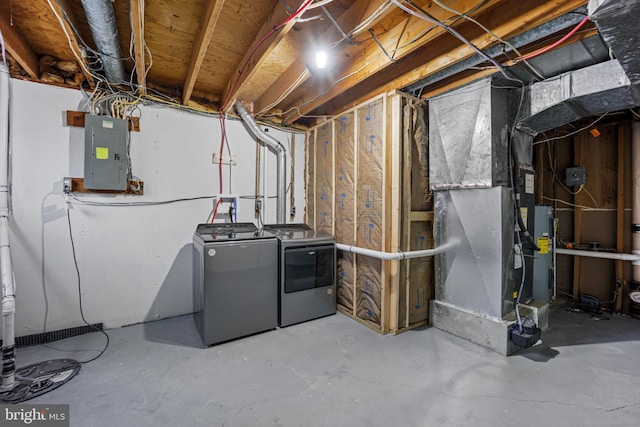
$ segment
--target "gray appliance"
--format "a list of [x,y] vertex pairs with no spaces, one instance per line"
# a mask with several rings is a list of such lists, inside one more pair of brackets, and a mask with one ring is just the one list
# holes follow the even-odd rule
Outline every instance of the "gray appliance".
[[194,290],[195,320],[205,346],[212,345],[276,328],[278,323],[278,241],[273,234],[260,231],[252,223],[227,223],[225,224],[201,224],[197,226],[193,239],[194,243]]
[[278,238],[280,246],[279,255],[279,326],[283,327],[330,315],[336,313],[336,255],[335,238],[325,232],[313,230],[305,224],[276,224],[263,226],[264,231],[274,233]]
[[535,254],[533,262],[533,298],[539,301],[548,302],[553,282],[553,266],[552,262],[553,246],[553,232],[554,226],[553,207],[549,206],[535,206],[535,217],[534,238],[541,250]]

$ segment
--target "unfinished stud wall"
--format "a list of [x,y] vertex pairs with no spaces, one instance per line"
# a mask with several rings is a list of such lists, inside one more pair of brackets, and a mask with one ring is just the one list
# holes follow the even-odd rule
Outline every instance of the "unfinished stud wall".
[[[589,242],[597,242],[601,251],[631,253],[631,220],[632,190],[630,121],[621,116],[619,120],[603,121],[595,126],[566,138],[558,137],[574,129],[569,127],[554,130],[538,137],[538,141],[545,141],[535,145],[536,193],[536,203],[553,206],[558,222],[557,238],[564,242],[572,242],[577,249],[589,249]],[[628,314],[630,305],[628,284],[616,288],[616,279],[622,283],[632,278],[631,263],[611,260],[557,255],[557,297],[563,299],[586,294],[597,297],[605,309]],[[586,170],[586,182],[582,190],[565,186],[565,169],[582,165]]]
[[[354,113],[352,112],[340,116],[336,123],[336,174],[335,181],[336,185],[335,196],[335,234],[338,241],[343,242],[355,242],[355,223],[354,218],[356,213],[355,194],[356,163]],[[354,297],[355,275],[354,255],[350,253],[340,253],[338,261],[338,289],[337,298],[341,305],[349,311],[353,311]]]
[[317,128],[316,135],[315,152],[314,156],[316,164],[314,168],[315,172],[315,188],[314,192],[315,200],[315,228],[333,235],[333,181],[334,157],[333,153],[334,147],[332,123],[327,123]]
[[[356,246],[376,250],[385,250],[384,241],[384,210],[386,199],[383,189],[384,185],[385,146],[384,129],[385,121],[384,98],[379,98],[356,109],[357,178]],[[381,325],[382,307],[382,262],[375,258],[360,256],[356,265],[356,290],[355,295],[357,303],[355,315],[360,319],[377,325]]]
[[[307,223],[317,229],[334,233],[338,242],[379,251],[404,251],[432,248],[432,227],[431,196],[428,190],[428,133],[424,119],[425,103],[400,94],[384,94],[317,126],[308,133],[307,197],[315,201],[307,203]],[[383,332],[395,332],[426,322],[428,301],[431,295],[431,260],[427,258],[401,261],[386,261],[339,251],[338,256],[338,309],[376,330]]]
[[[405,158],[403,163],[411,167],[403,167],[403,188],[410,189],[411,193],[403,197],[403,211],[408,212],[405,218],[401,243],[401,249],[405,251],[419,250],[433,248],[433,201],[432,194],[429,188],[429,150],[428,133],[425,113],[426,105],[418,102],[409,102],[403,98],[403,144],[405,148]],[[400,307],[399,320],[400,327],[408,327],[412,324],[426,320],[428,316],[428,302],[432,297],[431,286],[424,286],[430,283],[433,272],[433,258],[403,260],[401,269],[400,284],[400,292],[407,292],[406,298],[401,293],[400,301],[407,301],[406,307]]]

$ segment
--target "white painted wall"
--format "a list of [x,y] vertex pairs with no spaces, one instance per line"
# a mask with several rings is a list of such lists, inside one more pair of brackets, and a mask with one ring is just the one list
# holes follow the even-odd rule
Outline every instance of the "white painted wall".
[[[212,199],[182,202],[158,206],[135,206],[119,207],[66,204],[62,189],[62,177],[67,176],[83,177],[84,129],[64,126],[64,111],[84,109],[81,92],[12,79],[10,85],[10,141],[12,149],[12,198],[11,241],[17,288],[16,336],[20,336],[82,325],[79,309],[77,276],[74,267],[66,213],[69,209],[81,280],[84,315],[90,323],[103,322],[107,328],[184,314],[192,312],[192,237],[196,224],[205,222],[212,208]],[[145,182],[145,196],[75,194],[79,199],[103,202],[161,201],[219,194],[218,164],[212,164],[212,152],[219,152],[221,135],[219,119],[160,107],[141,107],[141,133],[132,133],[131,154],[134,174]],[[238,164],[232,168],[229,183],[229,167],[224,165],[224,192],[253,197],[255,190],[255,139],[239,121],[227,120],[227,132],[231,153],[238,156]],[[295,188],[296,218],[293,222],[304,222],[304,134],[295,134]],[[270,197],[276,194],[276,156],[262,147],[263,165],[262,192]],[[238,209],[238,221],[254,222],[254,200],[241,200]],[[275,198],[266,200],[265,223],[276,222]],[[269,128],[270,133],[288,147],[292,133]],[[287,194],[287,214],[289,210],[289,198]],[[287,183],[290,165],[288,157]]]

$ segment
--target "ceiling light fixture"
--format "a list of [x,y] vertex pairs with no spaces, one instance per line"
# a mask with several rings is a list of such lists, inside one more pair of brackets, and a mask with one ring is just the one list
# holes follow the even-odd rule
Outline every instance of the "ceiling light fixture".
[[327,61],[327,55],[325,51],[318,51],[316,54],[316,65],[318,69],[323,69],[326,67]]

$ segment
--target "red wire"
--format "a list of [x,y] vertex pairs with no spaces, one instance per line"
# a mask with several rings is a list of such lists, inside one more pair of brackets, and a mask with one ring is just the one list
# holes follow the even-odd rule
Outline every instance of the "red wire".
[[221,140],[219,156],[219,193],[222,194],[223,192],[223,167],[222,169],[223,161],[222,163],[223,150],[225,142],[226,132],[224,115],[223,113],[220,114],[221,130],[222,135]]
[[541,50],[527,55],[518,59],[521,60],[527,60],[536,57],[545,53],[553,49],[565,41],[574,34],[590,19],[587,15],[577,26],[562,38],[551,45]]
[[[223,191],[223,174],[222,163],[224,144],[225,144],[226,132],[224,115],[224,111],[232,93],[235,91],[240,77],[245,70],[251,58],[255,53],[261,44],[269,37],[284,26],[303,13],[313,0],[306,0],[295,12],[282,22],[264,34],[254,46],[243,63],[227,95],[227,97],[220,108],[221,140],[219,158],[219,181],[220,195]],[[220,198],[216,205],[211,223],[215,217],[220,200]]]
[[211,221],[211,223],[213,223],[215,219],[215,217],[217,213],[218,208],[221,202],[221,200],[219,197],[218,199],[214,209]]
[[281,23],[274,27],[262,36],[252,49],[246,59],[243,63],[230,90],[229,91],[226,98],[220,108],[220,112],[224,111],[231,95],[235,90],[240,78],[252,56],[254,55],[260,45],[270,36],[294,19],[303,13],[313,0],[306,0],[297,10]]

